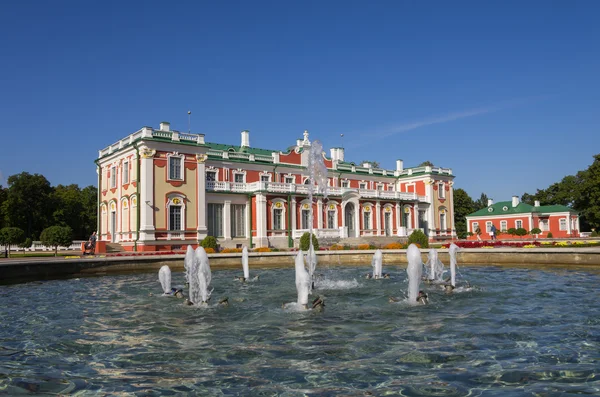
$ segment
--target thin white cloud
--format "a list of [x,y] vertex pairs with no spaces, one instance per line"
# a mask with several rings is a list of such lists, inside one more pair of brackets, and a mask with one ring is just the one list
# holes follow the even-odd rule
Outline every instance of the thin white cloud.
[[426,118],[422,120],[399,124],[386,129],[382,131],[369,132],[368,135],[381,138],[402,133],[426,126],[444,123],[475,116],[498,111],[542,99],[549,98],[547,97],[529,97],[505,101],[491,106],[485,107],[473,108],[468,110],[440,115],[432,116]]

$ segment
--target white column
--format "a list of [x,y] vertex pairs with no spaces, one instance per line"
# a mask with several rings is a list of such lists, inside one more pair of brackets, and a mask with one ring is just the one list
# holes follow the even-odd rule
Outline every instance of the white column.
[[256,194],[256,223],[257,227],[256,246],[259,247],[263,247],[268,246],[267,229],[266,223],[267,217],[266,199],[265,195],[261,194]]
[[155,206],[153,194],[154,184],[154,170],[153,159],[154,151],[151,151],[146,154],[142,154],[140,161],[140,196],[138,204],[140,207],[140,242],[155,240],[154,229],[155,231],[154,218],[154,208]]
[[381,236],[381,206],[379,201],[377,201],[375,206],[376,210],[376,234],[377,236]]
[[395,220],[394,218],[395,223],[396,235],[399,236],[400,234],[400,226],[401,208],[399,203],[397,202],[396,201],[395,208]]
[[196,182],[196,186],[198,202],[196,203],[197,207],[197,240],[200,241],[207,236],[206,207],[206,175],[205,164],[204,162],[206,158],[205,155],[197,155],[197,166],[196,170],[197,174]]
[[293,234],[296,229],[296,221],[297,205],[295,197],[291,197],[291,209],[290,207],[291,214],[291,224],[290,228],[292,233],[293,238]]
[[230,240],[231,238],[231,201],[229,200],[225,200],[224,203],[224,230],[223,228],[224,234],[224,239],[226,240]]
[[449,182],[450,190],[449,188],[448,197],[448,205],[447,205],[450,218],[449,221],[447,218],[447,223],[449,224],[452,231],[453,237],[456,233],[456,230],[454,220],[454,212],[453,191],[453,182]]
[[572,234],[571,221],[570,213],[568,213],[566,214],[567,226],[567,234],[570,235]]
[[323,227],[323,202],[321,198],[318,198],[317,203],[317,229],[322,229]]

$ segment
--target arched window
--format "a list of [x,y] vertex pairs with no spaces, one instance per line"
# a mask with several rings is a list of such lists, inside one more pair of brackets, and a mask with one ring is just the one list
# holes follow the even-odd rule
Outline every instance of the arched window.
[[185,208],[186,198],[183,194],[175,192],[167,195],[167,205],[168,222],[167,229],[170,231],[181,231],[185,230]]
[[272,221],[271,228],[273,230],[285,230],[286,226],[286,212],[285,201],[282,199],[276,199],[272,201],[271,210],[271,217]]
[[326,210],[326,227],[329,229],[334,229],[338,228],[338,218],[337,213],[338,203],[334,201],[330,201],[327,203]]
[[373,205],[370,203],[365,203],[362,207],[363,225],[363,229],[366,230],[372,230],[373,228]]

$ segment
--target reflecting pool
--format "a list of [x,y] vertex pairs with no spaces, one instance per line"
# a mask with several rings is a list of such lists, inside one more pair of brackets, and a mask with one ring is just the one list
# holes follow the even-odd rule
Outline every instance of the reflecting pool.
[[[212,270],[212,304],[207,308],[184,306],[181,299],[163,296],[157,273],[36,282],[0,287],[0,394],[160,396],[204,395],[319,396],[323,395],[482,396],[545,396],[585,394],[600,395],[600,308],[598,290],[600,275],[596,271],[479,267],[461,268],[458,279],[470,281],[473,290],[446,295],[439,287],[421,285],[429,295],[430,305],[411,306],[403,302],[389,303],[389,297],[407,297],[406,266],[383,266],[391,279],[364,279],[370,267],[319,267],[315,293],[326,299],[324,312],[283,310],[282,304],[297,301],[293,269],[251,269],[252,275],[261,275],[258,281],[243,283],[233,279],[243,272],[239,270]],[[184,273],[172,272],[172,286],[184,285]],[[216,305],[222,297],[229,297],[229,307]]]

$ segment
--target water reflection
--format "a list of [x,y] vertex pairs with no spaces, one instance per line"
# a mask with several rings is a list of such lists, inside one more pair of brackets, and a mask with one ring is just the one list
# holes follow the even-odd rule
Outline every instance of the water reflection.
[[[30,283],[0,287],[0,393],[11,395],[27,393],[39,394],[198,395],[242,394],[281,395],[381,395],[385,394],[453,396],[474,395],[554,395],[564,393],[600,394],[597,359],[600,355],[600,310],[596,297],[600,275],[579,270],[537,270],[488,267],[461,269],[474,286],[472,291],[448,295],[434,286],[422,286],[430,296],[429,306],[390,304],[387,298],[407,293],[406,267],[386,266],[392,277],[386,280],[364,280],[365,267],[320,267],[316,293],[326,298],[327,305],[323,313],[285,311],[280,304],[296,300],[293,268],[261,270],[260,282],[242,283],[233,281],[239,269],[213,271],[213,301],[228,295],[229,307],[215,305],[202,309],[184,306],[180,300],[163,295],[155,273]],[[173,285],[184,285],[184,273],[172,273]]]

